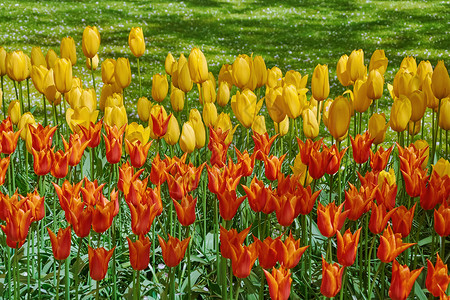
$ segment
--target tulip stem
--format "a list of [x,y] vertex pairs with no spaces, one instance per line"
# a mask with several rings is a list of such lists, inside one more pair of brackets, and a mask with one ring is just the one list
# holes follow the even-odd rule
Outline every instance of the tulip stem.
[[69,266],[70,258],[70,254],[69,252],[69,256],[65,261],[65,299],[68,300],[70,299],[70,279],[69,274],[70,264]]
[[95,299],[98,300],[99,300],[99,281],[96,281],[96,292]]
[[328,243],[327,248],[326,259],[327,261],[331,261],[332,256],[331,245],[331,238],[328,238]]
[[343,276],[343,277],[340,293],[340,300],[343,300],[346,284],[347,278],[347,268],[344,267]]
[[141,81],[140,66],[140,61],[138,56],[137,59],[137,66],[138,70],[139,84],[139,98],[142,97],[141,88]]
[[59,298],[59,294],[60,278],[61,264],[63,263],[59,262],[58,265],[57,277],[56,288],[56,299],[58,300]]
[[174,272],[173,267],[170,267],[169,276],[170,283],[169,288],[169,298],[170,300],[174,300],[175,298],[175,270]]
[[19,89],[19,93],[20,101],[22,115],[25,111],[24,109],[23,98],[22,89],[21,82],[18,82]]
[[[338,174],[338,205],[342,204],[341,203],[341,170],[340,165],[339,163]],[[341,141],[338,141],[337,143],[338,153],[340,153],[341,147]],[[306,176],[307,178],[307,173]]]
[[94,92],[96,89],[95,79],[93,65],[93,60],[94,59],[90,58],[91,66],[91,73],[93,82]]
[[229,272],[229,277],[230,285],[229,283],[230,289],[230,295],[229,299],[232,300],[233,298],[233,279],[234,275],[233,274],[232,263],[230,263]]
[[5,103],[4,86],[4,76],[0,76],[1,87],[2,95],[2,107],[4,118],[6,118],[6,110]]
[[136,273],[136,280],[134,282],[135,285],[133,291],[134,289],[134,293],[135,299],[140,299],[140,271],[138,270],[134,273]]
[[238,300],[240,292],[240,288],[242,279],[240,278],[238,278],[236,290],[236,295],[235,299]]
[[368,272],[367,281],[369,286],[370,286],[370,282],[371,268],[371,257],[373,248],[375,243],[376,235],[374,235],[372,239],[372,240],[369,252],[367,258],[367,268]]
[[446,130],[446,153],[445,151],[446,155],[447,160],[448,158],[448,130]]
[[15,293],[14,291],[15,297],[16,300],[20,299],[20,283],[19,279],[18,260],[18,249],[17,245],[14,252],[14,271],[13,269],[14,275],[14,287]]
[[[80,270],[75,270],[74,268],[75,282],[75,299],[78,300],[79,286],[79,274]],[[80,255],[80,254],[82,243],[82,238],[79,238],[79,243],[77,252],[77,256],[75,262],[77,265]]]
[[[188,299],[191,299],[191,252],[191,240],[189,240],[187,251],[188,270],[188,284],[187,288],[188,292]],[[189,238],[190,234],[190,226],[187,226],[187,229],[186,238]]]
[[[29,84],[29,78],[26,79],[27,89],[27,93],[28,107],[28,111],[32,110],[31,109],[30,95]],[[24,113],[23,111],[22,113]]]
[[[384,267],[385,263],[384,262],[380,262],[380,264],[375,274],[373,279],[370,284],[368,294],[368,300],[370,300],[372,297],[372,292],[374,284],[378,276],[382,269],[383,271],[383,283],[384,281]],[[382,290],[383,292],[381,298],[382,299],[384,299],[384,288]],[[382,285],[384,286],[384,284]]]

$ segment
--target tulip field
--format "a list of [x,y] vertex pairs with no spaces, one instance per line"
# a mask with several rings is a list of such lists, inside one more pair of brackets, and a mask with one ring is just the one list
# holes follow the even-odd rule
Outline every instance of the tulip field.
[[[450,299],[450,238],[450,161],[448,135],[450,128],[450,61],[444,35],[434,29],[441,20],[441,12],[449,9],[436,2],[400,4],[395,1],[350,2],[326,1],[308,5],[294,1],[240,2],[193,1],[174,3],[67,2],[62,9],[50,1],[16,3],[8,0],[0,6],[7,32],[0,44],[0,299],[319,299]],[[37,11],[40,23],[58,24],[53,31],[29,22]],[[339,33],[342,29],[355,34],[351,41]],[[279,16],[284,14],[287,24],[279,24]],[[378,20],[367,12],[377,11]]]

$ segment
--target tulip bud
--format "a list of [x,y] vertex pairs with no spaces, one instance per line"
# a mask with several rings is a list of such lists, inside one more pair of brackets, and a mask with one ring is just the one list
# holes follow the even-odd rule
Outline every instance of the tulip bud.
[[428,61],[421,61],[417,69],[417,75],[420,81],[420,89],[423,90],[422,85],[423,87],[423,83],[428,75],[428,74],[432,75],[433,71],[433,68],[430,62]]
[[173,87],[171,93],[170,98],[172,109],[177,112],[182,111],[184,107],[185,97],[185,93],[181,90],[175,87]]
[[205,144],[206,137],[206,133],[205,129],[200,112],[196,109],[191,109],[189,116],[189,120],[191,123],[192,128],[194,129],[195,135],[196,148],[198,149],[202,148]]
[[218,78],[219,84],[222,82],[228,83],[227,84],[229,89],[231,89],[233,84],[232,69],[232,65],[227,64],[223,64],[220,70]]
[[46,75],[44,81],[44,93],[47,99],[50,103],[50,104],[54,106],[59,104],[61,101],[61,94],[57,89],[54,80],[54,70],[50,68]]
[[376,113],[370,117],[368,126],[368,130],[370,135],[370,139],[373,139],[373,144],[377,145],[382,143],[384,140],[386,131],[390,124],[386,124],[385,117],[384,113],[380,114]]
[[345,54],[341,56],[338,62],[336,70],[338,80],[339,80],[341,84],[345,87],[349,86],[352,82],[348,73],[347,68],[348,56]]
[[256,85],[258,88],[263,86],[266,84],[267,80],[267,69],[266,65],[262,56],[255,56],[254,60],[253,61],[254,71],[256,78]]
[[320,64],[315,67],[311,83],[311,88],[313,97],[318,101],[324,100],[328,97],[330,88],[329,87],[328,65],[320,65]]
[[375,50],[370,60],[369,67],[369,72],[373,70],[378,70],[379,73],[383,76],[387,68],[388,62],[388,60],[385,54],[384,50]]
[[138,115],[141,121],[146,122],[148,122],[150,117],[150,113],[151,103],[146,97],[142,97],[138,99],[137,108]]
[[333,101],[333,99],[329,98],[323,102],[323,109],[322,116],[324,125],[328,128],[328,124],[329,110],[331,105]]
[[265,119],[264,116],[260,115],[258,116],[256,116],[251,128],[252,128],[252,131],[257,133],[261,135],[265,134],[267,132],[265,123]]
[[178,122],[175,116],[172,114],[170,117],[166,134],[164,135],[164,139],[166,143],[173,146],[174,145],[178,142],[180,135],[180,131]]
[[60,58],[62,59],[57,59],[55,65],[53,75],[54,75],[54,79],[55,85],[57,89],[60,93],[64,93],[69,92],[72,87],[72,66],[69,60],[64,58]]
[[58,57],[55,51],[51,49],[49,49],[46,55],[46,61],[48,70],[49,69],[53,69],[55,65],[55,63],[58,58]]
[[417,66],[416,59],[413,57],[405,57],[402,61],[400,66],[400,70],[401,69],[407,70],[410,73],[414,75],[417,71]]
[[173,72],[172,67],[175,62],[176,64],[176,62],[172,54],[169,52],[166,57],[165,62],[165,70],[168,75],[172,76],[173,74]]
[[441,100],[441,105],[439,119],[439,126],[444,130],[450,130],[450,98],[448,97]]
[[114,106],[123,106],[123,98],[122,94],[116,93],[114,93],[106,99],[105,103],[105,107]]
[[411,117],[412,111],[411,102],[407,97],[403,95],[395,99],[391,108],[390,123],[391,128],[395,131],[400,132],[405,130]]
[[212,126],[213,128],[215,125],[218,117],[217,113],[217,109],[214,103],[206,103],[203,107],[203,114],[202,112],[203,120],[204,122],[206,127]]
[[382,97],[383,91],[384,79],[383,77],[379,72],[377,69],[370,71],[369,76],[367,82],[367,97],[370,99],[379,99]]
[[37,89],[39,93],[44,94],[44,80],[46,75],[47,75],[48,70],[44,65],[40,65],[38,66],[33,66],[31,77],[34,85],[36,89]]
[[27,112],[22,115],[19,122],[18,127],[19,130],[22,130],[20,134],[21,139],[25,141],[29,132],[28,124],[36,124],[36,122],[34,116],[29,112]]
[[32,66],[38,66],[36,67],[43,65],[41,66],[47,67],[47,64],[44,56],[40,47],[33,47],[31,51],[31,60]]
[[[199,98],[201,105],[204,105],[206,103],[214,103],[216,99],[216,94],[215,90],[214,85],[211,80],[208,79],[202,83],[201,90],[199,97]],[[205,101],[203,101],[203,96],[205,99]]]
[[245,128],[250,128],[253,122],[256,115],[259,111],[262,105],[262,99],[257,103],[257,98],[255,94],[251,91],[249,89],[245,89],[241,94],[239,91],[231,99],[231,106],[234,113],[236,117],[241,123]]
[[208,75],[208,80],[210,80],[212,84],[214,91],[215,91],[217,87],[216,84],[216,80],[212,72],[209,72]]
[[268,69],[267,72],[267,84],[270,88],[274,88],[282,85],[281,80],[282,82],[282,76],[283,78],[282,72],[278,67],[274,66],[272,69]]
[[93,88],[89,88],[89,89],[83,89],[80,98],[80,106],[83,107],[83,106],[88,108],[90,112],[94,112],[96,110],[97,106],[97,100],[95,90]]
[[411,79],[412,81],[413,75],[407,71],[403,70],[405,69],[400,69],[396,74],[394,78],[393,89],[396,97],[400,97],[400,95],[408,96],[410,92],[409,87]]
[[358,49],[360,50],[353,50],[348,59],[347,66],[347,71],[351,80],[354,82],[358,79],[359,79],[363,80],[366,75],[366,68],[364,64],[364,53],[362,49]]
[[129,33],[128,42],[130,49],[134,56],[138,58],[140,57],[144,54],[145,50],[145,42],[143,34],[143,31],[141,27],[133,27]]
[[114,78],[115,70],[116,60],[109,58],[102,62],[101,67],[102,79],[103,83],[108,84],[112,84],[114,81],[115,83],[115,76]]
[[348,131],[351,117],[350,104],[346,98],[342,96],[338,96],[332,103],[329,109],[328,124],[328,128],[332,136],[338,141],[345,137]]
[[129,141],[130,143],[134,143],[138,141],[143,145],[147,144],[149,140],[150,136],[150,128],[148,127],[144,128],[144,126],[140,125],[135,122],[133,122],[127,126],[125,130],[125,139]]
[[235,60],[232,66],[232,70],[233,84],[239,88],[242,89],[249,82],[251,74],[251,71],[250,66],[247,61],[243,55],[239,55]]
[[128,123],[128,120],[125,108],[122,104],[122,106],[109,106],[105,107],[105,112],[103,121],[105,125],[112,126],[116,125],[118,129],[119,128]]
[[228,85],[227,82],[223,81],[221,81],[219,85],[219,88],[217,94],[217,102],[221,107],[225,107],[227,104],[230,98],[230,90]]
[[108,98],[114,94],[113,86],[110,84],[104,84],[102,88],[102,89],[100,97],[99,106],[100,110],[104,111],[106,105],[106,101]]
[[121,57],[117,59],[116,64],[114,69],[115,79],[115,80],[119,87],[123,89],[129,86],[131,82],[131,72],[129,60],[126,58]]
[[286,85],[293,84],[296,88],[298,93],[299,93],[304,89],[306,88],[307,80],[308,79],[308,75],[306,75],[302,77],[300,73],[296,71],[292,70],[290,70],[286,72],[284,80],[284,84]]
[[188,64],[186,63],[182,65],[181,70],[180,67],[180,63],[178,63],[178,75],[179,73],[178,81],[178,85],[181,90],[186,93],[190,91],[192,89],[193,85],[190,75]]
[[6,50],[2,47],[0,47],[0,76],[3,76],[7,74],[6,67],[6,58],[7,54]]
[[87,58],[93,58],[98,51],[100,44],[100,35],[98,30],[95,26],[91,27],[92,26],[88,26],[84,29],[83,33],[82,42],[82,50],[84,54]]
[[283,109],[286,114],[292,119],[295,119],[301,114],[303,107],[298,95],[297,90],[295,86],[291,84],[292,85],[285,85],[283,88],[282,96],[283,102]]
[[155,101],[160,102],[164,100],[167,95],[168,91],[168,86],[167,75],[155,74],[152,79],[152,97]]
[[437,99],[442,99],[449,96],[450,94],[450,78],[446,67],[445,66],[443,61],[438,61],[438,63],[436,66],[432,75],[432,81],[431,86],[433,93]]
[[425,111],[427,107],[426,98],[424,92],[423,92],[419,90],[414,91],[409,97],[409,99],[411,102],[412,112],[411,116],[411,120],[412,122],[416,122],[420,120],[424,115]]
[[188,64],[190,75],[191,78],[194,83],[202,83],[207,80],[209,75],[208,72],[208,67],[206,59],[203,53],[199,48],[195,47],[191,50],[188,60]]
[[69,60],[71,62],[72,66],[76,64],[77,59],[76,52],[76,47],[74,39],[71,37],[66,37],[62,39],[60,47],[60,52],[61,58],[65,58]]
[[388,172],[384,170],[380,171],[379,176],[378,174],[378,179],[377,184],[378,182],[379,187],[382,187],[384,182],[387,181],[388,185],[392,186],[392,185],[396,184],[396,178],[395,174],[394,169],[390,168]]
[[13,51],[15,52],[7,53],[6,60],[6,68],[7,74],[11,79],[15,81],[20,82],[26,79],[28,74],[27,56],[21,51]]
[[[99,61],[98,54],[96,54],[92,59],[93,70],[96,70],[98,67]],[[86,66],[88,70],[91,70],[91,59],[87,58],[86,59]]]
[[288,133],[289,129],[289,117],[286,116],[283,121],[282,121],[279,123],[274,122],[274,126],[276,133],[280,134],[280,136],[284,136]]
[[181,135],[179,141],[180,147],[183,152],[187,153],[191,153],[194,151],[196,144],[195,138],[195,133],[190,121],[188,121],[183,124]]
[[289,110],[285,106],[283,95],[283,88],[280,87],[272,88],[267,87],[266,92],[265,99],[266,105],[269,115],[274,122],[279,123],[283,121],[286,116],[286,111]]
[[18,124],[21,117],[21,115],[20,102],[17,100],[13,100],[15,101],[11,101],[8,108],[8,116],[11,118],[11,122],[15,125],[17,125]]
[[309,108],[307,108],[302,111],[303,125],[303,129],[304,135],[308,138],[313,139],[317,137],[319,133],[319,126],[315,113]]
[[366,111],[369,107],[371,105],[372,101],[368,96],[369,92],[368,91],[368,83],[369,82],[358,79],[354,84],[353,91],[353,107],[355,111],[362,113]]

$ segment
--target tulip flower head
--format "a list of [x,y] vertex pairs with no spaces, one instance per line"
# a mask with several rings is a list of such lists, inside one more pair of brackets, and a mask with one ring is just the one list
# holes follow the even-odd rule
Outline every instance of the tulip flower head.
[[167,242],[162,238],[158,234],[158,238],[161,248],[164,261],[168,267],[174,267],[178,265],[181,261],[185,255],[186,250],[190,241],[191,237],[189,237],[181,241],[177,238],[168,235],[169,238]]
[[420,274],[424,267],[411,271],[407,265],[401,265],[395,260],[392,266],[392,275],[391,284],[389,290],[389,297],[394,300],[405,300],[408,296],[415,281]]
[[360,234],[361,228],[359,228],[353,235],[349,229],[346,230],[343,236],[337,230],[337,252],[338,262],[342,265],[346,267],[351,266],[355,262]]
[[289,299],[292,280],[290,270],[285,268],[282,265],[279,269],[273,268],[272,274],[265,270],[264,271],[269,288],[269,292],[271,299],[281,300],[285,300]]
[[326,206],[324,206],[319,202],[317,210],[317,224],[320,231],[323,236],[327,237],[331,237],[335,235],[337,231],[341,229],[347,217],[350,212],[349,210],[342,211],[344,203],[337,207],[334,202],[331,203]]
[[128,42],[130,49],[134,56],[138,58],[140,57],[144,54],[145,50],[145,42],[142,28],[140,27],[133,27],[129,33]]
[[383,262],[388,263],[393,261],[397,256],[408,248],[414,245],[416,243],[403,243],[401,238],[401,234],[399,233],[394,234],[390,225],[384,230],[383,234],[380,238],[380,244],[377,251],[377,257]]
[[109,251],[102,247],[96,249],[92,248],[88,245],[89,266],[90,274],[91,278],[96,281],[100,281],[105,278],[108,268],[108,263],[112,256],[116,246]]
[[95,26],[91,27],[92,26],[88,26],[84,29],[83,33],[82,42],[82,48],[84,55],[88,58],[92,58],[97,54],[100,44],[100,35],[98,30]]
[[70,226],[65,229],[60,228],[58,232],[57,236],[48,228],[47,228],[50,238],[52,246],[52,250],[55,258],[57,260],[64,260],[70,255],[71,239],[71,228]]
[[150,259],[150,249],[151,243],[148,237],[141,236],[133,243],[128,236],[127,238],[129,249],[129,255],[131,267],[135,270],[145,270],[148,266]]
[[331,298],[331,297],[335,297],[341,288],[342,282],[342,277],[344,269],[345,268],[341,267],[336,263],[333,264],[329,263],[322,257],[322,281],[320,290],[323,296]]

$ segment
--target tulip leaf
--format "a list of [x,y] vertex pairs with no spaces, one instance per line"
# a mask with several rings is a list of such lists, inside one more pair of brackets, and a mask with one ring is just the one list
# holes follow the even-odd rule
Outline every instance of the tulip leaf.
[[418,244],[419,246],[423,246],[431,243],[432,241],[432,236],[429,236],[419,241]]
[[424,293],[424,289],[422,289],[418,283],[417,284],[417,280],[414,285],[414,291],[415,295],[420,299],[418,300],[426,300],[427,298],[425,294]]

